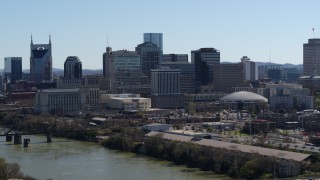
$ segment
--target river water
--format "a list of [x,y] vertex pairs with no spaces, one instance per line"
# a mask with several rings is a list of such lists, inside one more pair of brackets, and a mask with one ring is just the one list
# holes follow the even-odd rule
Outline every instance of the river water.
[[45,136],[24,136],[21,138],[30,138],[31,142],[28,148],[25,148],[21,145],[15,145],[5,142],[5,137],[0,137],[0,157],[4,157],[8,163],[18,163],[21,167],[22,172],[38,179],[69,180],[153,180],[191,180],[220,179],[229,179],[228,177],[185,167],[186,166],[177,166],[169,162],[131,153],[127,153],[108,149],[103,147],[96,143],[84,142],[61,138],[53,138],[53,143],[47,144]]

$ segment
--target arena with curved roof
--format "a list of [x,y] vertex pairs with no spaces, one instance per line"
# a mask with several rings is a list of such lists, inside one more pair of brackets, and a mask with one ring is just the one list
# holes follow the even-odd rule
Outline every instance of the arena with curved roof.
[[242,91],[238,91],[240,92],[235,92],[227,95],[221,98],[220,99],[220,104],[225,105],[231,106],[235,106],[240,102],[242,102],[244,106],[251,106],[255,104],[263,104],[268,103],[268,99],[258,94],[252,92]]

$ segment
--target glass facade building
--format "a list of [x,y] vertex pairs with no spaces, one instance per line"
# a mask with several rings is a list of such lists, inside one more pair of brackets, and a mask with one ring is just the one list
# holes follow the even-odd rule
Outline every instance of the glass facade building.
[[157,45],[159,48],[160,46],[161,51],[163,51],[163,34],[161,33],[144,33],[143,38],[144,36],[144,41],[143,41],[144,43],[149,42],[150,42]]
[[64,64],[64,78],[67,79],[81,79],[82,77],[82,64],[80,60],[77,56],[68,56]]
[[191,63],[196,65],[195,66],[195,75],[196,87],[198,88],[202,85],[206,85],[214,83],[213,82],[213,70],[215,65],[219,65],[220,63],[220,52],[217,50],[213,48],[202,48],[198,50],[191,51]]
[[319,76],[320,74],[320,38],[313,38],[315,39],[309,39],[308,42],[309,43],[303,44],[303,74],[306,76]]
[[141,69],[144,74],[150,77],[150,71],[153,69],[157,69],[159,64],[160,64],[162,57],[162,52],[160,48],[156,44],[148,42],[146,42],[141,44],[140,44],[135,48],[136,52],[140,55],[141,59]]
[[3,82],[7,84],[15,84],[16,81],[22,79],[22,57],[5,57],[4,60],[4,69],[3,74],[4,80]]
[[30,66],[30,79],[31,81],[35,81],[37,83],[44,81],[51,81],[52,79],[52,53],[51,38],[49,38],[49,44],[33,44],[32,38],[31,40],[30,51],[31,49]]

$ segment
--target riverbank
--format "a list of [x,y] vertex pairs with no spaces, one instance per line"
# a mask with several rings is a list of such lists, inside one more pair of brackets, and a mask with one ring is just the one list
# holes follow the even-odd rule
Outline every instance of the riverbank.
[[[54,136],[59,137],[63,137],[85,141],[96,141],[98,136],[107,136],[109,139],[101,141],[101,145],[108,148],[145,155],[156,158],[171,161],[178,165],[185,165],[192,168],[199,168],[202,170],[220,174],[225,174],[233,178],[243,178],[247,179],[266,178],[271,178],[282,177],[277,170],[279,163],[277,159],[270,157],[266,157],[253,153],[243,153],[239,151],[231,151],[226,149],[205,147],[189,142],[166,141],[158,137],[146,138],[145,136],[146,132],[141,129],[141,124],[144,124],[143,120],[135,119],[119,119],[111,120],[98,126],[91,127],[88,121],[81,119],[70,119],[50,117],[32,116],[24,117],[20,121],[16,119],[12,121],[17,123],[15,125],[19,131],[42,132],[43,134],[50,133]],[[308,167],[302,167],[302,170],[312,170],[315,168],[310,166]],[[8,119],[13,116],[4,115],[4,119]],[[12,122],[10,121],[3,121],[6,122]]]
[[178,165],[185,165],[191,168],[199,168],[204,171],[210,171],[213,173],[229,175],[232,178],[236,178],[255,179],[260,178],[264,179],[278,177],[277,174],[271,174],[276,171],[274,168],[276,162],[274,159],[263,157],[257,154],[248,154],[237,152],[237,153],[222,149],[216,149],[197,145],[191,142],[164,141],[160,138],[155,137],[147,138],[142,142],[134,138],[131,134],[120,134],[114,135],[100,143],[104,146],[109,148],[122,150],[146,155],[157,158],[171,161]]
[[[70,139],[53,137],[53,143],[46,143],[46,137],[42,135],[32,135],[24,137],[31,139],[30,145],[27,149],[20,145],[14,145],[5,142],[4,136],[0,141],[0,156],[5,156],[8,162],[13,163],[20,163],[22,172],[29,174],[38,179],[42,179],[65,180],[70,179],[85,180],[89,179],[100,180],[120,180],[124,179],[137,180],[146,179],[161,180],[165,179],[182,180],[204,180],[215,179],[230,180],[228,176],[213,174],[215,173],[201,171],[195,168],[189,168],[185,166],[178,166],[171,162],[134,153],[109,149],[104,147],[97,143],[91,142],[79,141]],[[160,174],[162,176],[156,176]]]

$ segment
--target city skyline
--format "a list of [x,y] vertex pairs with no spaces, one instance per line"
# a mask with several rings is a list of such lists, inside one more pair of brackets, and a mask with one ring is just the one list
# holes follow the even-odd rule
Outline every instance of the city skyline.
[[252,61],[265,62],[303,64],[303,44],[307,42],[309,38],[317,37],[319,26],[315,21],[315,17],[319,17],[320,13],[317,9],[320,2],[311,0],[306,2],[285,0],[280,2],[276,1],[256,2],[251,0],[242,2],[228,1],[219,2],[206,0],[200,2],[178,0],[173,2],[169,1],[154,2],[150,1],[140,1],[141,3],[126,1],[99,1],[91,2],[71,0],[67,2],[63,1],[46,2],[36,0],[31,2],[11,1],[0,2],[0,22],[4,27],[0,36],[0,69],[4,69],[4,57],[22,57],[22,69],[29,69],[30,53],[29,45],[32,33],[34,42],[40,44],[47,43],[48,35],[52,35],[52,67],[57,68],[63,68],[65,59],[69,56],[78,56],[81,60],[84,69],[102,69],[102,55],[108,45],[115,51],[125,49],[132,51],[139,44],[143,43],[143,33],[163,33],[163,53],[189,54],[189,61],[191,61],[190,51],[202,48],[210,47],[220,50],[221,56],[221,62],[240,62],[241,56],[248,56]]

